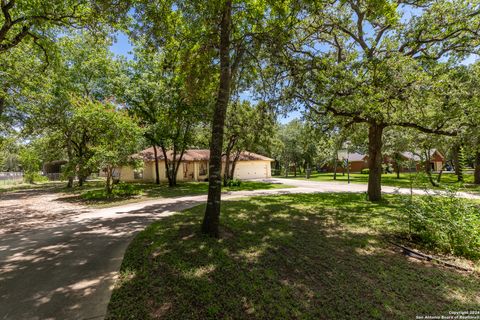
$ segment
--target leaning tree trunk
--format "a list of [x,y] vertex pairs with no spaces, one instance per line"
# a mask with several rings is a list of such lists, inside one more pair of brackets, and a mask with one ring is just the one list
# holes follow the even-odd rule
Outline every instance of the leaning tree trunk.
[[234,179],[235,175],[234,176],[236,165],[240,156],[240,152],[237,152],[232,162],[231,167],[230,173],[229,176],[230,174],[230,179]]
[[156,184],[160,184],[159,169],[159,164],[158,159],[157,148],[155,144],[153,146],[154,151],[155,165],[155,174],[156,178],[155,182]]
[[436,180],[438,184],[442,181],[441,180],[443,172],[443,167],[442,167],[437,177],[437,180]]
[[173,171],[168,169],[170,169],[170,165],[167,156],[167,151],[164,145],[163,144],[160,146],[164,157],[164,161],[166,172],[167,180],[168,178],[169,187],[172,187],[173,185],[172,177],[171,176],[171,171]]
[[231,21],[231,14],[232,0],[227,0],[224,5],[220,27],[220,43],[219,47],[220,53],[220,77],[219,88],[212,123],[212,133],[210,147],[209,180],[208,198],[204,218],[202,224],[202,232],[214,237],[219,237],[219,223],[221,199],[221,189],[222,179],[221,175],[223,138],[225,121],[227,108],[230,98],[231,77],[230,60],[230,43]]
[[[178,159],[173,165],[174,165],[173,167],[174,169],[172,175],[173,173],[172,181],[173,185],[171,186],[176,186],[177,184],[177,176],[179,168],[182,163],[183,156],[185,151],[183,148]],[[176,158],[176,154],[175,152],[175,156]]]
[[369,154],[369,168],[368,191],[368,199],[371,201],[377,201],[381,200],[381,186],[382,164],[382,136],[384,127],[381,125],[375,123],[371,123],[369,127],[369,135],[368,133],[369,144],[368,148]]
[[475,162],[474,179],[474,184],[480,184],[480,151],[477,151],[475,157]]

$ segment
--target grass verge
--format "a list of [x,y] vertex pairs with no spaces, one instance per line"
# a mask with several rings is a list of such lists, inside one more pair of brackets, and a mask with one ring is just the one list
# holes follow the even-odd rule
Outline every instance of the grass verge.
[[418,315],[448,315],[449,311],[477,310],[480,303],[480,282],[478,276],[407,258],[382,239],[386,236],[404,234],[405,226],[400,217],[398,196],[386,196],[382,203],[370,203],[360,194],[299,194],[255,198],[226,202],[222,206],[222,238],[218,240],[200,235],[199,227],[205,207],[199,206],[153,224],[135,238],[127,250],[121,268],[120,278],[112,295],[107,314],[107,319],[147,319],[151,318],[172,319],[413,319]]
[[[445,187],[459,187],[462,191],[476,193],[480,193],[480,186],[473,184],[474,179],[472,174],[465,174],[464,178],[465,180],[463,184],[458,183],[456,175],[451,173],[443,173],[440,181],[441,187],[433,187],[424,173],[401,173],[398,180],[395,173],[382,175],[382,185],[405,188],[410,188],[410,187],[422,189],[426,188],[431,189],[442,189]],[[348,176],[345,172],[345,175],[339,172],[335,181],[333,173],[316,173],[312,174],[309,180],[313,181],[346,182],[348,181]],[[354,173],[350,173],[350,179],[351,183],[357,183],[368,184],[368,174]],[[304,180],[306,179],[305,175],[298,174],[296,178],[290,174],[287,178],[294,179]],[[434,179],[436,179],[438,175],[434,174]],[[280,178],[284,178],[284,176],[277,176]]]
[[[190,182],[180,183],[175,187],[170,187],[166,184],[140,183],[122,183],[115,186],[112,195],[107,195],[102,182],[97,181],[95,182],[89,182],[80,188],[68,189],[63,188],[59,191],[70,193],[67,197],[62,198],[62,201],[75,202],[96,207],[105,207],[146,200],[156,198],[166,198],[195,195],[207,194],[208,190],[208,182]],[[283,184],[278,184],[255,181],[242,181],[240,186],[224,187],[221,190],[225,192],[234,191],[247,191],[271,189],[284,188],[292,188]]]

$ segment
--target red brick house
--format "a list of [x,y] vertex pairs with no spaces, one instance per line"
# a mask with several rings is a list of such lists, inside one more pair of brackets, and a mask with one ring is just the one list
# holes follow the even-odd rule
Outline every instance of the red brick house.
[[[350,167],[350,172],[355,173],[361,172],[362,169],[368,168],[368,156],[360,153],[352,152],[347,153],[344,149],[338,152],[337,165],[337,173],[343,171],[342,167],[345,160],[348,159]],[[326,172],[334,172],[334,163],[330,163],[321,168]]]
[[[337,172],[343,172],[342,165],[343,167],[343,161],[348,158],[350,166],[350,172],[356,173],[368,168],[368,155],[354,152],[348,153],[344,150],[340,150],[338,154]],[[422,158],[419,154],[408,152],[403,152],[399,154],[402,160],[403,164],[400,171],[405,172],[411,171],[411,159],[415,164],[415,170],[420,171],[424,170],[424,165],[422,162]],[[440,171],[445,163],[445,158],[437,149],[432,149],[430,152],[430,164],[432,171]],[[385,156],[382,162],[386,164],[390,163],[396,172],[396,163],[392,157]],[[330,163],[321,168],[326,172],[334,172],[334,163]]]
[[[402,167],[400,171],[411,171],[410,166],[411,166],[410,162],[412,159],[415,164],[417,172],[418,171],[424,170],[424,164],[421,162],[426,161],[417,153],[407,152],[403,152],[399,154],[403,161],[405,162]],[[432,149],[429,154],[430,160],[430,166],[432,171],[441,171],[445,163],[445,157],[436,149]]]

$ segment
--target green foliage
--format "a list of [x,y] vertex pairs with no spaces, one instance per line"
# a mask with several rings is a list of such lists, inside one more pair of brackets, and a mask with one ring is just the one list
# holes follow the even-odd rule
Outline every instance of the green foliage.
[[230,187],[240,187],[242,183],[242,181],[237,179],[232,179],[228,181],[227,186]]
[[361,174],[369,174],[369,169],[367,168],[365,168],[361,170]]
[[409,232],[412,237],[417,237],[424,243],[431,248],[439,251],[476,259],[480,258],[480,209],[479,205],[465,199],[459,198],[456,194],[456,189],[446,190],[446,194],[430,194],[426,196],[416,197],[412,199],[405,200],[405,219],[409,226]]
[[295,165],[297,169],[310,167],[310,168],[314,166],[319,158],[319,140],[316,132],[308,123],[295,119],[284,125],[279,125],[277,132],[277,137],[278,141],[273,152],[274,157],[279,160],[284,170],[289,167]]
[[112,191],[112,181],[114,169],[128,164],[133,161],[130,156],[137,151],[140,142],[142,131],[133,119],[129,116],[125,110],[117,110],[111,105],[106,104],[86,99],[77,99],[73,102],[76,106],[76,112],[74,116],[74,120],[91,130],[92,138],[89,142],[91,156],[87,164],[88,167],[106,170],[107,175],[106,186],[107,194]]
[[20,162],[24,173],[24,177],[25,181],[29,183],[33,183],[40,178],[39,170],[40,171],[41,162],[38,154],[35,149],[31,147],[26,147],[21,150],[19,154]]
[[89,190],[81,194],[82,199],[89,201],[102,200],[113,198],[127,198],[135,196],[142,194],[142,189],[138,188],[134,185],[126,183],[119,183],[113,187],[112,192],[108,193],[105,189],[101,189]]
[[20,147],[17,142],[17,137],[12,137],[5,139],[0,138],[0,171],[20,171],[20,164],[19,151]]

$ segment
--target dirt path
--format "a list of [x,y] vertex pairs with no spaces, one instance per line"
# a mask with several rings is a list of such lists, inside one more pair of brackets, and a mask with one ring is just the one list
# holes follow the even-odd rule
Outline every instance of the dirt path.
[[56,225],[61,220],[89,211],[90,209],[80,205],[63,201],[57,201],[58,199],[66,196],[66,194],[53,192],[53,188],[47,188],[43,189],[29,189],[5,193],[0,194],[0,234],[19,232],[23,230],[31,229],[37,226],[47,227]]

